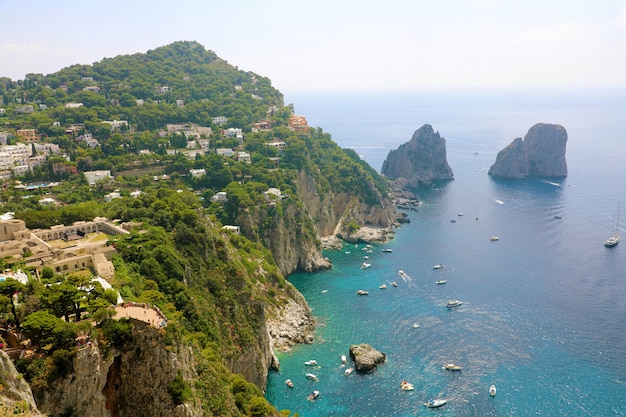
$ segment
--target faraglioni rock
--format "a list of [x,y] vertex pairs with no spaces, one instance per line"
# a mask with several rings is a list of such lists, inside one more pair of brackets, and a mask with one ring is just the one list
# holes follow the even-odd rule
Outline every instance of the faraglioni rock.
[[425,124],[414,133],[410,141],[400,146],[395,150],[390,151],[382,166],[381,173],[387,177],[396,178],[403,178],[408,180],[407,186],[414,188],[423,184],[429,184],[435,180],[454,180],[453,173],[447,161],[445,140],[438,132],[434,132],[432,126]]
[[350,345],[350,354],[354,361],[356,370],[360,372],[372,372],[380,364],[385,363],[386,355],[383,353],[378,351],[368,344],[363,343],[363,344]]
[[564,127],[559,125],[539,123],[530,128],[524,139],[517,138],[509,145],[498,153],[496,160],[489,170],[489,175],[495,178],[516,179],[522,179],[530,176],[537,177],[567,177],[567,171],[566,154],[567,133]]

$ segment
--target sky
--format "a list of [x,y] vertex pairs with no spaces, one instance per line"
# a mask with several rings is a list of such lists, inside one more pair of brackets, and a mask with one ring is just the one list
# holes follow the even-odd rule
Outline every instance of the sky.
[[91,64],[106,57],[143,52],[181,40],[196,41],[233,65],[269,78],[274,86],[284,93],[347,91],[381,91],[421,89],[582,87],[587,88],[626,88],[626,0],[244,0],[107,0],[0,0],[0,75],[16,80],[30,73],[48,74],[74,64]]

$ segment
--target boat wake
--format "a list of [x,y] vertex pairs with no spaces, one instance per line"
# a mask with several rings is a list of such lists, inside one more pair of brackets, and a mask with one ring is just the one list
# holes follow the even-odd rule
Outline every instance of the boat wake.
[[561,187],[561,184],[557,182],[553,182],[545,180],[540,180],[543,182],[547,184],[552,185],[556,187]]
[[399,270],[398,274],[403,280],[405,282],[410,286],[414,286],[416,285],[413,281],[412,277],[411,277],[402,270]]

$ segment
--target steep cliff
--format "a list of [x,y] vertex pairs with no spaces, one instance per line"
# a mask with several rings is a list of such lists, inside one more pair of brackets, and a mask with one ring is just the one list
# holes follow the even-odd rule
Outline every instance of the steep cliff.
[[517,138],[508,146],[499,152],[495,162],[489,170],[489,175],[495,178],[522,179],[529,176],[544,177],[567,177],[566,149],[567,133],[563,126],[551,124],[539,123],[530,128],[524,139]]
[[41,416],[37,407],[30,388],[28,384],[20,374],[16,370],[8,355],[2,350],[0,350],[0,416]]
[[415,188],[422,184],[428,184],[435,180],[450,180],[454,179],[453,173],[447,162],[445,140],[438,132],[434,132],[430,125],[426,124],[415,131],[410,141],[400,146],[395,150],[390,151],[382,166],[381,173],[389,178],[404,178],[408,180],[408,186]]
[[37,393],[38,402],[41,410],[52,415],[67,415],[101,417],[167,416],[190,417],[202,415],[198,400],[193,403],[176,404],[170,386],[180,372],[184,380],[188,381],[197,376],[194,365],[192,350],[177,343],[169,345],[164,342],[164,330],[160,331],[140,322],[135,322],[132,328],[132,343],[121,349],[104,349],[95,340],[91,346],[78,351],[73,363],[73,372],[49,385],[47,390]]

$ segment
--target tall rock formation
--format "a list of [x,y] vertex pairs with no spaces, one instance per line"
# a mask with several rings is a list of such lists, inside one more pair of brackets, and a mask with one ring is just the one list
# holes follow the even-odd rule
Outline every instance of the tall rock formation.
[[28,384],[15,368],[8,355],[2,350],[0,350],[0,415],[25,416],[41,416],[38,410],[31,390]]
[[438,132],[434,132],[430,125],[426,124],[414,132],[410,141],[402,145],[396,150],[390,151],[382,167],[381,173],[387,177],[396,178],[403,178],[408,180],[407,186],[415,188],[419,185],[428,184],[435,180],[454,180],[453,172],[447,162],[445,140]]
[[539,123],[530,128],[524,139],[517,138],[509,145],[498,153],[496,160],[489,170],[489,175],[495,178],[522,179],[529,176],[542,177],[567,177],[567,171],[566,154],[567,133],[563,126],[552,124]]

